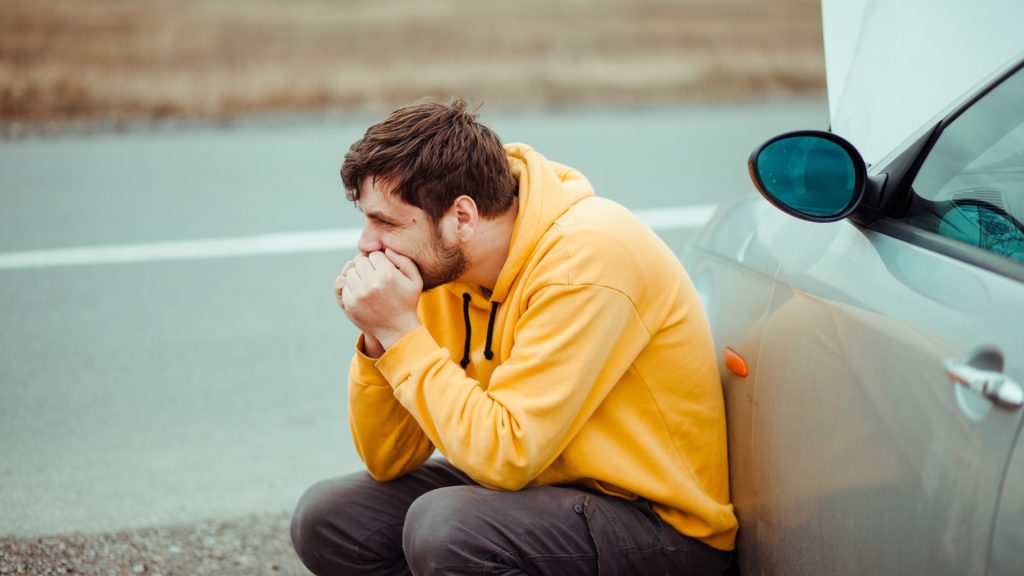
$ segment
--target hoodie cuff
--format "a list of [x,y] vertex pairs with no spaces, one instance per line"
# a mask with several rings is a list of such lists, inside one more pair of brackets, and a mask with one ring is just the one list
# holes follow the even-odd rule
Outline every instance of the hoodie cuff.
[[353,382],[367,386],[389,386],[388,382],[385,378],[375,366],[377,359],[367,356],[364,352],[364,335],[360,333],[355,346],[356,350],[350,368],[350,377]]
[[392,386],[396,387],[409,378],[415,366],[439,351],[440,347],[425,327],[421,325],[403,336],[393,345],[376,361],[375,367]]

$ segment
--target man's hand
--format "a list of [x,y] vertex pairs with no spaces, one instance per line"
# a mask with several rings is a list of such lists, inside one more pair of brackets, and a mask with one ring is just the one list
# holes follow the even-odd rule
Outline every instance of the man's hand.
[[420,325],[416,312],[418,300],[422,290],[422,280],[415,264],[412,260],[388,248],[385,252],[375,252],[357,257],[345,265],[335,282],[335,294],[340,306],[351,322],[364,332],[365,353],[369,356],[377,357],[404,335]]

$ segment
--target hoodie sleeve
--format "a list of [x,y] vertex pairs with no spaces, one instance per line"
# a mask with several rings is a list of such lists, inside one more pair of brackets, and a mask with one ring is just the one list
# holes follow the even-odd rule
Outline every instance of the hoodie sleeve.
[[349,390],[349,425],[356,449],[371,476],[380,481],[392,480],[405,474],[422,464],[433,452],[434,446],[409,413],[396,399],[387,381],[374,366],[375,360],[368,357],[362,352],[363,340],[361,335],[350,367]]
[[546,469],[561,453],[650,340],[648,334],[630,300],[617,290],[599,286],[551,285],[536,292],[515,327],[513,348],[508,358],[493,372],[487,389],[469,377],[423,326],[403,337],[378,360],[375,366],[394,389],[395,397],[449,461],[484,486],[517,491]]

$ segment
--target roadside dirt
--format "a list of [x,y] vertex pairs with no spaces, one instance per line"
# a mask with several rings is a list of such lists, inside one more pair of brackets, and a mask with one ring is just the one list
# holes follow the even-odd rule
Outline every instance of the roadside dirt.
[[425,96],[461,95],[493,107],[616,105],[778,98],[822,93],[824,86],[820,9],[818,0],[522,0],[512,3],[453,0],[103,0],[0,0],[0,125],[8,129],[86,120],[112,122],[174,118],[221,120],[254,113],[384,109]]
[[30,538],[0,538],[0,575],[22,575],[45,576],[71,574],[89,574],[107,576],[132,576],[142,574],[157,576],[300,576],[309,574],[292,550],[289,533],[290,518],[285,515],[251,517],[227,522],[203,522],[188,526],[161,527],[104,534],[79,534]]

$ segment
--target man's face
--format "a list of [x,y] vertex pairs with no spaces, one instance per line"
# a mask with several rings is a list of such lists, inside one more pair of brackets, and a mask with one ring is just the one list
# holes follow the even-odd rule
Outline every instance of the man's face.
[[411,259],[417,266],[422,278],[424,291],[457,280],[465,271],[469,263],[466,253],[454,242],[447,244],[439,227],[434,224],[425,211],[402,201],[397,195],[391,194],[391,184],[383,179],[375,181],[369,176],[361,184],[358,205],[367,220],[357,245],[358,250],[364,255],[389,248]]

